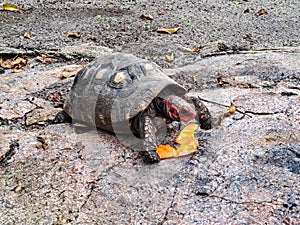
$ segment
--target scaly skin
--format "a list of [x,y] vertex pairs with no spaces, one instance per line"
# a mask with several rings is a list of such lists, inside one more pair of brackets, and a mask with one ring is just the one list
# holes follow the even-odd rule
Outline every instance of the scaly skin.
[[[163,99],[157,96],[145,110],[141,112],[129,121],[130,123],[131,130],[136,137],[143,139],[143,148],[141,153],[145,162],[152,163],[160,161],[158,154],[156,152],[156,148],[158,144],[156,134],[157,129],[153,122],[153,118],[158,117],[165,118],[169,122],[176,121],[181,122],[179,121],[187,122],[195,118],[199,123],[201,128],[206,129],[212,129],[212,123],[211,116],[205,105],[197,98],[193,96],[184,96],[183,98],[176,96],[171,95],[167,98]],[[63,111],[58,113],[55,119],[54,118],[54,123],[72,122],[72,119]]]
[[[142,112],[131,120],[131,126],[133,133],[138,134],[137,136],[143,139],[144,147],[143,145],[142,155],[145,162],[150,163],[158,162],[160,159],[156,152],[156,148],[158,144],[156,137],[156,128],[152,121],[156,117],[161,117],[167,119],[168,122],[176,121],[180,121],[187,122],[195,118],[200,124],[201,128],[206,129],[211,129],[212,127],[210,114],[208,110],[202,102],[193,97],[186,98],[187,100],[177,96],[169,96],[168,98],[164,99],[158,97],[154,99],[147,109]],[[138,123],[138,130],[137,128]]]
[[159,156],[156,152],[156,148],[157,144],[156,141],[156,128],[153,123],[152,118],[148,115],[144,115],[142,118],[142,124],[144,132],[143,148],[144,147],[142,154],[142,156],[145,162],[148,163],[152,163],[160,161],[160,157]]
[[199,123],[201,128],[206,130],[211,129],[212,129],[212,118],[210,113],[206,106],[196,97],[194,96],[184,96],[185,100],[190,103],[194,105],[197,112],[197,116],[196,119]]

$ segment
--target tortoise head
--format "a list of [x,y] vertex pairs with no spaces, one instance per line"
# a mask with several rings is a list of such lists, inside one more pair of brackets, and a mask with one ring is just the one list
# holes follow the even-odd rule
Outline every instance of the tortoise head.
[[180,121],[187,122],[195,118],[197,114],[195,107],[191,104],[186,101],[182,98],[174,95],[171,95],[164,99],[165,104],[166,102],[167,116],[173,121]]

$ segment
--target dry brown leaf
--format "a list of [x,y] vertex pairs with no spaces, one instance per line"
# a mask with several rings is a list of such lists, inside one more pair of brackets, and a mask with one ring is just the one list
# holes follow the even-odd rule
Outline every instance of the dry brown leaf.
[[72,68],[72,70],[65,69],[62,73],[62,75],[64,78],[68,78],[76,75],[78,71],[79,71],[83,68],[84,68],[85,65],[82,65],[75,68]]
[[14,4],[6,3],[4,3],[3,6],[3,10],[7,11],[11,11],[18,12],[22,13],[22,11],[19,7]]
[[26,71],[25,70],[25,68],[18,68],[20,69],[14,68],[13,71],[14,73],[18,73]]
[[139,18],[143,19],[152,20],[154,19],[153,16],[152,16],[148,14],[141,14]]
[[169,62],[173,62],[174,58],[174,54],[172,52],[171,54],[166,56],[166,60]]
[[244,10],[244,13],[250,13],[250,9],[248,8]]
[[12,66],[13,62],[13,59],[8,59],[6,60],[1,63],[1,67],[6,68],[4,69],[9,69],[13,68],[13,64]]
[[157,28],[157,30],[155,31],[162,33],[174,34],[175,33],[181,28],[179,27],[175,27],[177,28]]
[[227,108],[226,112],[223,113],[219,118],[215,119],[214,124],[215,126],[219,126],[223,124],[222,123],[224,119],[224,118],[229,117],[234,114],[237,110],[235,105],[232,102],[231,105]]
[[25,66],[26,65],[28,61],[28,57],[24,56],[22,57],[17,57],[16,62],[18,62],[18,66],[21,67]]
[[71,32],[66,32],[66,36],[68,37],[75,38],[80,38],[81,37],[81,33],[79,32],[75,33]]
[[225,80],[223,80],[225,79],[221,77],[217,77],[217,83],[220,85],[229,84],[229,82]]
[[17,56],[11,59],[8,59],[1,63],[1,67],[5,68],[6,69],[19,69],[27,64],[28,60],[29,59],[25,56],[19,57],[21,56]]
[[199,52],[202,48],[202,46],[198,46],[200,47],[188,48],[183,48],[186,50],[190,52]]
[[51,63],[53,62],[53,59],[52,58],[48,58],[46,55],[42,54],[41,56],[37,56],[36,59],[36,61],[40,62],[44,64]]
[[257,17],[258,16],[266,14],[268,14],[266,10],[265,9],[261,9],[257,12],[256,13]]
[[24,35],[24,37],[30,39],[32,36],[29,32],[25,32]]
[[228,108],[226,112],[226,116],[228,116],[233,115],[236,111],[236,107],[232,102],[231,104]]
[[242,2],[238,1],[233,1],[233,2],[235,5],[242,4]]
[[224,81],[223,81],[222,77],[217,77],[217,83],[220,85],[224,85]]

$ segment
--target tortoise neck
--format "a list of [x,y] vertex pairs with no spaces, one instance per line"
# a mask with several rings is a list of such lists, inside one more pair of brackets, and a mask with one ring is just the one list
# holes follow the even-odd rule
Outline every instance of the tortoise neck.
[[154,98],[152,102],[153,104],[154,109],[157,113],[157,116],[161,117],[168,118],[168,110],[166,101],[164,101],[164,99],[160,97],[155,97],[157,98]]

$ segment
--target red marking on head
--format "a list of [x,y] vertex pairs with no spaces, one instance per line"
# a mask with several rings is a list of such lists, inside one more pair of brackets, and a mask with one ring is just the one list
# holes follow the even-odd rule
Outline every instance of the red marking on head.
[[188,103],[184,100],[181,98],[177,96],[173,96],[166,99],[164,100],[166,104],[167,110],[168,118],[174,121],[180,121],[187,122],[195,118],[197,114],[197,113],[194,106]]
[[170,119],[177,121],[180,121],[180,118],[178,110],[176,107],[170,104],[167,104],[168,116],[169,114]]

